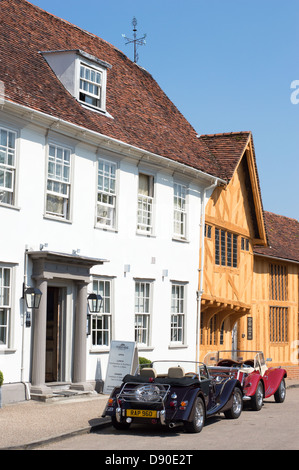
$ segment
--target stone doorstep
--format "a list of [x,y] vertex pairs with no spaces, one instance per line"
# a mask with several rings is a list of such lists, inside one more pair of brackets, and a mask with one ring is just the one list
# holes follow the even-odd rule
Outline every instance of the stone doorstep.
[[30,394],[31,399],[44,402],[51,402],[60,400],[68,398],[77,398],[90,396],[97,395],[97,392],[93,390],[92,391],[88,390],[80,390],[70,389],[72,383],[47,383],[47,387],[52,390],[47,393],[41,393],[43,394],[35,393]]

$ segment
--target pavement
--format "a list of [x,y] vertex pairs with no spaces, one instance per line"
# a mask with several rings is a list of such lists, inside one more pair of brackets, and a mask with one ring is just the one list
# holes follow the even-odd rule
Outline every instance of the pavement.
[[[80,434],[92,432],[102,427],[109,426],[111,422],[110,418],[102,418],[102,413],[107,402],[109,395],[97,394],[60,399],[56,401],[43,402],[31,400],[13,404],[4,405],[0,410],[0,450],[28,450],[37,448],[44,444]],[[286,384],[287,388],[294,387],[299,387],[299,380],[291,379],[287,379]]]
[[110,425],[111,419],[101,417],[109,396],[95,393],[91,395],[79,396],[43,402],[34,400],[23,401],[18,403],[3,405],[0,411],[0,450],[28,450],[36,448],[44,444],[79,434],[91,432],[101,427]]

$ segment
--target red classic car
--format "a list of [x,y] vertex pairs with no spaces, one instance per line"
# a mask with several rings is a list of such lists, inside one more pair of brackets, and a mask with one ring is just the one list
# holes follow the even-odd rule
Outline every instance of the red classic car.
[[208,368],[210,376],[222,374],[226,374],[235,377],[241,383],[243,391],[243,401],[250,401],[251,408],[257,411],[261,409],[263,405],[263,399],[268,398],[274,395],[275,402],[281,403],[285,400],[286,392],[285,380],[287,373],[285,369],[281,368],[268,367],[261,351],[224,350],[211,352],[205,356],[204,361]]

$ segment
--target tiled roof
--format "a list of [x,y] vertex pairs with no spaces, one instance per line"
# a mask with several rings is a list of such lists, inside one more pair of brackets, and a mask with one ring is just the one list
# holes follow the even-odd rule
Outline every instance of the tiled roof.
[[[220,178],[223,174],[222,166],[193,128],[164,93],[149,73],[131,61],[120,51],[104,40],[44,11],[24,0],[1,0],[0,7],[0,79],[5,83],[5,99],[37,110],[145,150],[187,165]],[[112,118],[85,108],[67,91],[44,59],[40,51],[57,51],[60,50],[81,50],[111,64],[112,68],[107,73],[107,91],[106,108]]]
[[212,134],[200,136],[200,140],[203,141],[217,160],[222,170],[222,178],[229,181],[232,177],[237,165],[245,150],[251,136],[251,132],[233,132],[231,133]]
[[299,262],[299,222],[295,219],[290,218],[278,215],[265,211],[264,214],[266,223],[266,227],[269,241],[269,247],[254,247],[254,253],[267,256]]
[[[260,216],[261,223],[264,225],[264,220],[262,199],[259,179],[256,161],[254,144],[251,132],[232,132],[230,133],[203,135],[200,138],[206,145],[217,160],[221,168],[222,172],[220,177],[229,183],[237,167],[241,160],[248,145],[251,144],[252,154],[252,163],[255,170],[255,177],[256,187],[253,181],[251,181],[252,191],[255,187],[258,194],[260,205],[259,207],[254,207],[252,198],[252,214],[255,212],[257,216]],[[267,237],[267,233],[265,233],[265,241]]]

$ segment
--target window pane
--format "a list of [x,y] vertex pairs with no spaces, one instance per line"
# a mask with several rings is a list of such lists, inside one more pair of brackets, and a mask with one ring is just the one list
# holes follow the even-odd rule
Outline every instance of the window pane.
[[221,265],[224,266],[226,265],[226,232],[222,230],[221,231]]
[[227,265],[230,266],[232,265],[232,234],[228,232],[227,235]]
[[7,311],[4,309],[0,309],[0,346],[5,346],[7,343]]
[[220,244],[219,233],[219,229],[215,228],[215,264],[219,265],[220,263]]

